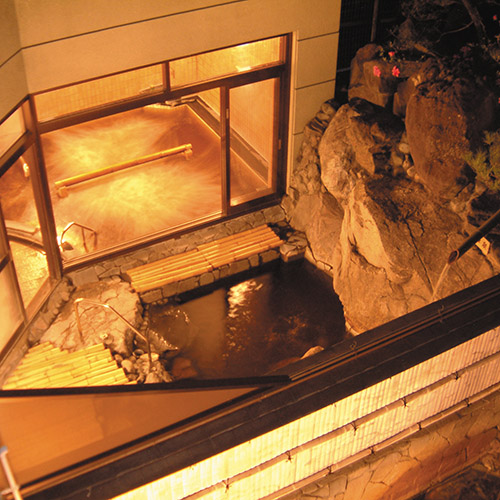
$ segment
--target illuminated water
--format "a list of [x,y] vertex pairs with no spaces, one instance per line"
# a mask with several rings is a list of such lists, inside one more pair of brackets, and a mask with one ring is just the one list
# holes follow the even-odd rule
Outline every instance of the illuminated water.
[[436,284],[433,288],[433,293],[431,298],[431,302],[435,301],[437,297],[438,292],[441,287],[450,267],[451,266],[447,263],[446,263],[442,270],[440,275]]
[[280,264],[263,273],[238,282],[230,282],[202,296],[193,298],[175,306],[155,306],[150,311],[150,326],[180,348],[179,357],[190,359],[201,378],[236,377],[262,375],[276,368],[298,359],[310,348],[319,345],[325,348],[345,338],[345,327],[342,306],[332,287],[331,279],[306,262],[299,264]]

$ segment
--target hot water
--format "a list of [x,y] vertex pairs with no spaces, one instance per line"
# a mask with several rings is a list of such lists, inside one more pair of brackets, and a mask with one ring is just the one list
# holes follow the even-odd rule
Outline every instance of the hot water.
[[178,357],[189,359],[200,378],[220,378],[264,375],[277,368],[300,358],[313,346],[327,347],[345,338],[345,326],[342,306],[332,287],[331,279],[307,262],[290,264],[276,264],[264,271],[244,279],[228,281],[217,288],[198,295],[190,294],[183,297],[180,303],[151,307],[149,311],[150,327],[162,335],[170,342],[181,348]]

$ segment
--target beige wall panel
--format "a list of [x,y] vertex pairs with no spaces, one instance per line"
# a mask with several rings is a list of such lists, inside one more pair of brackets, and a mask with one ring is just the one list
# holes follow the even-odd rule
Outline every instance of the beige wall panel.
[[[284,1],[280,10],[285,10],[289,8],[292,12],[297,11],[296,20],[300,19],[300,27],[298,30],[298,39],[301,40],[320,35],[337,32],[339,31],[340,27],[341,0],[297,0],[289,2]],[[284,15],[277,10],[275,16]]]
[[294,134],[298,134],[302,132],[305,126],[316,114],[319,110],[322,103],[334,97],[335,87],[335,80],[313,86],[297,89],[296,94],[295,122],[294,122],[292,130]]
[[309,39],[298,42],[298,53],[297,68],[296,87],[300,88],[319,83],[329,81],[335,78],[336,71],[338,44],[338,33],[337,33]]
[[151,1],[127,0],[15,0],[18,17],[21,42],[24,47],[99,30],[106,29],[150,19],[228,3],[234,0],[173,0]]
[[0,120],[18,104],[27,94],[27,89],[22,56],[19,52],[7,62],[0,67]]
[[249,0],[153,20],[70,38],[24,49],[27,78],[30,92],[35,92],[77,81],[198,52],[297,30],[299,40],[335,32],[338,28],[340,0]]
[[17,28],[16,13],[14,4],[14,0],[0,0],[0,66],[4,63],[20,49],[20,43]]

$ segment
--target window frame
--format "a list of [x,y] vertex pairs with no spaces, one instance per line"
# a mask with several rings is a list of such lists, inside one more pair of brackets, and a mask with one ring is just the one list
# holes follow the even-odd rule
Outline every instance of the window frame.
[[[263,207],[278,203],[285,190],[286,181],[287,143],[288,139],[292,33],[267,38],[281,38],[281,50],[280,59],[278,63],[211,80],[172,89],[170,83],[169,60],[153,64],[149,66],[163,65],[163,89],[159,92],[115,101],[43,122],[38,121],[35,96],[69,86],[62,86],[31,95],[29,99],[34,139],[37,145],[38,159],[40,174],[39,185],[40,199],[48,204],[46,214],[46,231],[50,236],[50,246],[52,274],[60,277],[62,274],[125,252],[133,251],[187,232]],[[80,257],[73,258],[63,263],[57,246],[52,204],[50,197],[43,153],[40,143],[40,136],[48,132],[157,103],[179,99],[185,96],[215,88],[221,89],[220,137],[221,141],[221,214],[214,217],[209,216],[172,228],[166,228],[160,231],[120,243],[112,247],[96,251]],[[278,85],[274,114],[275,140],[273,158],[274,170],[272,176],[274,180],[272,187],[262,192],[261,196],[231,207],[229,200],[229,187],[227,173],[229,166],[226,157],[228,146],[226,125],[227,101],[223,96],[231,88],[273,78],[277,79]],[[118,73],[85,80],[90,81],[108,77]],[[143,66],[119,73],[124,73],[147,67]],[[210,52],[229,48],[224,47]],[[184,57],[191,57],[197,54],[192,54]],[[76,82],[72,85],[86,82]]]
[[7,273],[11,276],[6,277],[10,282],[10,292],[21,316],[20,322],[9,335],[9,339],[0,348],[0,359],[2,359],[10,350],[15,342],[19,339],[22,332],[25,328],[28,322],[28,316],[26,308],[24,304],[11,250],[8,241],[7,232],[3,215],[0,204],[0,274]]

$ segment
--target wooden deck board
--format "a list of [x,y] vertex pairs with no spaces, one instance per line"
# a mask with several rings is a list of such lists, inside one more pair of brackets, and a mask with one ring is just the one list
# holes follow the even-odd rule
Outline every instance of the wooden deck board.
[[196,249],[133,268],[127,271],[133,288],[136,292],[141,293],[160,288],[173,283],[204,274],[222,266],[238,261],[280,246],[282,242],[269,226],[265,225],[250,229],[206,243],[200,244]]
[[31,348],[3,386],[2,390],[13,389],[68,387],[79,386],[129,384],[129,382],[123,370],[118,366],[111,353],[103,344],[97,344],[74,352],[70,352],[42,344]]

